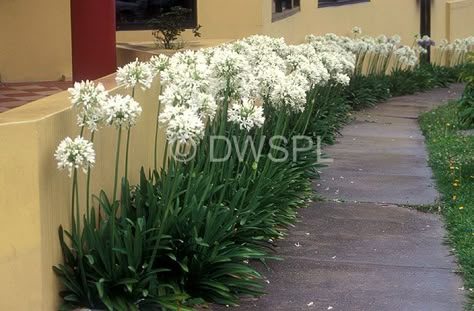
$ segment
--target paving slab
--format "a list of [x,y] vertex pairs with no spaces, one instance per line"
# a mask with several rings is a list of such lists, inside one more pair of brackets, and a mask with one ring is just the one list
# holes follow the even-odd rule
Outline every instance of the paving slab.
[[[462,310],[463,298],[462,281],[454,272],[456,265],[447,247],[442,244],[444,233],[442,223],[437,216],[426,214],[400,207],[374,204],[324,203],[315,203],[309,208],[299,211],[300,222],[291,230],[288,238],[277,243],[277,253],[283,257],[285,261],[272,261],[268,263],[268,269],[262,266],[257,267],[268,279],[269,283],[266,287],[267,294],[257,299],[245,298],[237,310],[335,310],[360,311],[434,310],[445,311]],[[231,310],[235,308],[214,307],[213,310]]]
[[[344,202],[319,202],[299,211],[299,222],[291,229],[287,238],[276,243],[276,253],[285,260],[269,262],[267,267],[253,263],[260,272],[267,277],[268,283],[265,289],[268,294],[258,298],[244,298],[238,310],[272,310],[423,311],[450,311],[463,310],[465,295],[462,280],[456,273],[457,267],[454,257],[444,242],[446,233],[439,216],[419,212],[399,205],[435,204],[438,196],[427,160],[424,138],[419,129],[417,119],[419,114],[461,95],[462,86],[456,85],[451,89],[441,89],[426,93],[392,99],[376,107],[355,113],[353,122],[345,127],[337,143],[322,150],[333,162],[321,171],[321,179],[314,182],[314,189],[325,198],[342,200]],[[234,309],[221,306],[211,306],[211,310],[225,310]]]
[[[372,174],[363,171],[352,173],[341,170],[324,172],[323,178],[320,182],[316,183],[316,189],[322,189],[317,192],[326,198],[343,201],[360,202],[368,202],[391,203],[402,205],[430,205],[435,204],[439,196],[435,186],[434,181],[428,179],[424,176],[383,174]],[[340,176],[345,176],[344,180],[341,181]]]
[[355,113],[354,120],[343,129],[337,143],[324,149],[324,154],[334,162],[328,164],[328,168],[322,169],[321,180],[316,182],[315,189],[322,195],[330,199],[334,199],[357,202],[376,202],[413,205],[435,204],[439,196],[435,188],[431,170],[428,166],[423,134],[420,131],[417,118],[422,113],[444,102],[457,98],[461,92],[462,86],[456,85],[451,89],[436,90],[426,93],[395,98],[371,108]]

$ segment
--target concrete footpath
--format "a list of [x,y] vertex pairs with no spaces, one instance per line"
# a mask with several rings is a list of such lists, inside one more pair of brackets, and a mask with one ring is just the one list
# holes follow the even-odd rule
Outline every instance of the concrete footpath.
[[454,257],[443,242],[446,234],[440,217],[406,208],[399,205],[434,204],[438,196],[427,160],[423,136],[419,129],[417,118],[419,114],[461,94],[463,87],[456,85],[449,89],[440,89],[416,95],[394,98],[373,108],[356,113],[355,120],[344,129],[338,143],[325,149],[325,153],[335,161],[322,171],[321,180],[314,182],[315,190],[333,202],[315,202],[308,208],[299,211],[300,220],[287,239],[278,243],[277,254],[286,260],[269,262],[270,269],[261,268],[262,273],[269,279],[265,289],[268,294],[256,299],[244,299],[238,310],[285,310],[410,311],[454,311],[463,309],[464,295],[462,279],[454,272],[457,268]]

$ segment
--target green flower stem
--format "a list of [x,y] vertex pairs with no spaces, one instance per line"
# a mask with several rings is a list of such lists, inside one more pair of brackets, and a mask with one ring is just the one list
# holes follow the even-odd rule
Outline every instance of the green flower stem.
[[72,234],[73,236],[78,234],[78,231],[76,227],[75,212],[75,196],[77,184],[77,171],[78,170],[74,169],[73,176],[72,190],[71,211],[71,226]]
[[128,166],[129,154],[129,150],[130,134],[131,130],[130,126],[127,130],[126,148],[125,159],[125,170],[124,175],[126,180],[127,180],[128,174]]
[[[113,269],[115,266],[115,254],[113,250],[115,246],[115,226],[117,207],[118,206],[116,198],[117,192],[118,175],[119,167],[120,153],[121,141],[122,127],[120,126],[118,131],[117,144],[116,156],[115,165],[114,188],[113,193],[113,199],[111,215],[110,214],[111,219],[111,223],[110,227],[111,233],[111,247],[112,251],[111,255],[112,267]],[[130,132],[128,129],[128,133]]]
[[[76,210],[75,208],[76,214],[76,218],[75,220],[76,224],[76,228],[78,235],[79,238],[80,234],[79,234],[81,230],[80,225],[80,212],[79,197],[78,188],[77,173],[77,169],[74,169],[74,180],[73,182],[75,185],[74,189],[75,195],[74,195],[76,203]],[[81,248],[79,244],[77,248]]]
[[[154,147],[154,169],[156,172],[157,168],[157,156],[158,142],[159,124],[159,118],[161,110],[161,102],[162,101],[158,100],[158,108],[156,122],[155,128]],[[162,91],[162,88],[160,85],[160,95]]]
[[[89,220],[90,210],[90,186],[91,170],[89,166],[87,172],[86,192],[86,219]],[[95,132],[92,132],[91,135],[91,143],[93,143],[94,139]]]
[[90,304],[91,302],[90,295],[87,283],[86,275],[84,267],[83,258],[82,239],[80,221],[80,215],[79,196],[77,176],[77,170],[75,167],[73,175],[73,202],[75,198],[75,212],[76,216],[74,217],[74,210],[72,218],[76,218],[74,222],[74,219],[73,221],[75,229],[75,234],[73,233],[73,238],[74,238],[73,242],[75,245],[78,261],[80,276],[83,288],[86,290],[86,295],[88,298]]
[[121,139],[122,127],[120,126],[118,131],[117,146],[116,154],[115,167],[114,185],[113,192],[113,202],[115,202],[116,198],[117,191],[118,171],[119,161],[120,153]]
[[[125,154],[125,159],[124,176],[127,181],[128,173],[128,168],[129,150],[129,145],[131,129],[130,125],[127,129],[126,147]],[[134,100],[135,96],[135,90],[136,86],[135,85],[132,89],[131,96]],[[115,199],[115,196],[114,197]]]
[[167,161],[169,145],[168,140],[165,141],[165,146],[164,153],[162,161],[162,169],[164,169]]

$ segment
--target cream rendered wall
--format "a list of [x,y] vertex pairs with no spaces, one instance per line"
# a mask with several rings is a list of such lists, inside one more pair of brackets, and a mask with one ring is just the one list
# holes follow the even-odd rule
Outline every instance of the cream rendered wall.
[[[59,225],[63,225],[65,229],[70,230],[70,213],[71,181],[66,172],[57,170],[54,152],[59,142],[67,136],[76,137],[80,130],[75,124],[75,113],[71,108],[68,92],[62,92],[1,114],[0,115],[0,202],[1,211],[0,224],[0,274],[3,281],[0,292],[0,310],[17,311],[31,310],[46,311],[58,310],[60,284],[51,267],[62,262],[57,232]],[[132,129],[129,162],[129,177],[131,184],[137,184],[141,167],[151,168],[153,164],[153,144],[159,86],[159,81],[155,81],[151,89],[144,92],[138,88],[136,92],[136,98],[143,108],[143,112],[136,126]],[[117,132],[113,127],[99,130],[94,141],[94,148],[96,152],[96,164],[92,171],[91,194],[98,194],[102,188],[110,195],[112,188],[114,172],[114,162],[110,154],[115,154]],[[130,90],[115,87],[114,75],[101,80],[112,93],[130,94]],[[84,209],[85,196],[84,192],[85,176],[81,170],[79,179],[81,208]],[[161,130],[160,146],[164,146],[164,134]],[[122,150],[122,162],[125,154]],[[122,164],[119,172],[123,172]]]
[[70,10],[69,1],[61,0],[43,0],[39,1],[17,0],[0,1],[0,73],[2,82],[61,80],[63,76],[69,79],[72,75],[70,27]]
[[[416,0],[373,0],[369,2],[335,7],[317,8],[317,0],[301,0],[301,11],[292,16],[272,23],[271,0],[197,0],[198,21],[202,26],[202,38],[207,39],[236,39],[255,34],[265,34],[278,37],[283,36],[291,43],[301,42],[307,33],[321,34],[332,32],[339,34],[348,34],[351,28],[356,25],[362,27],[365,33],[370,35],[385,34],[400,34],[404,39],[404,44],[411,44],[413,35],[419,31],[419,10]],[[69,1],[56,0],[29,1],[25,0],[0,1],[0,81],[7,82],[49,80],[70,79],[72,75],[70,26],[70,10]],[[474,27],[474,0],[433,0],[432,35],[437,42],[445,37],[451,39],[472,35]],[[117,31],[117,42],[152,42],[151,31]],[[184,35],[184,39],[190,41],[194,39],[188,30]]]
[[411,44],[413,40],[413,36],[419,32],[419,10],[415,0],[372,0],[368,2],[332,7],[318,8],[317,0],[301,0],[301,11],[291,16],[275,22],[270,21],[272,20],[271,6],[272,0],[263,0],[265,8],[264,11],[264,24],[263,33],[273,36],[284,36],[291,43],[296,43],[301,42],[306,34],[311,33],[319,35],[331,32],[340,35],[349,35],[352,27],[357,26],[361,27],[364,33],[368,35],[373,35],[384,34],[389,35],[398,34],[402,36],[405,44]]
[[446,32],[446,37],[452,41],[458,38],[462,38],[470,36],[474,36],[474,0],[448,0],[446,6],[447,13]]

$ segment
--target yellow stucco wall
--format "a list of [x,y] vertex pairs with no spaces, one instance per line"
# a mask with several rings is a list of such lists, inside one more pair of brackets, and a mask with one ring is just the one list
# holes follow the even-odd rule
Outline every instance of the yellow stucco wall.
[[47,0],[35,1],[18,0],[14,1],[0,1],[0,77],[2,82],[58,80],[63,77],[71,79],[72,74],[70,27],[70,10],[69,1],[59,0]]
[[[318,0],[301,0],[301,12],[272,23],[272,0],[245,0],[233,1],[211,0],[197,0],[197,9],[198,21],[203,27],[201,32],[203,39],[237,39],[253,34],[265,34],[278,37],[283,36],[291,43],[301,42],[307,33],[322,34],[330,32],[340,34],[348,34],[351,28],[356,25],[362,27],[365,34],[374,35],[384,33],[388,35],[399,34],[403,37],[406,44],[411,44],[413,35],[419,32],[419,11],[416,0],[371,0],[370,2],[333,7],[317,8]],[[0,1],[0,79],[5,82],[51,80],[57,80],[64,76],[70,79],[72,74],[69,1],[54,0],[32,1]],[[474,0],[432,0],[432,35],[436,42],[445,38],[453,39],[472,35],[474,27]],[[152,41],[151,30],[145,31],[117,31],[117,42],[137,42]],[[186,41],[195,40],[188,30],[183,36]]]
[[446,6],[447,13],[446,32],[446,37],[451,40],[465,37],[474,35],[474,0],[448,0]]
[[319,8],[317,6],[317,1],[311,0],[301,0],[301,11],[287,18],[271,23],[272,18],[271,7],[272,0],[264,0],[266,8],[264,11],[264,27],[263,32],[272,36],[284,36],[289,42],[296,43],[306,34],[311,33],[320,35],[331,32],[340,35],[349,35],[351,30],[354,26],[358,26],[362,28],[364,34],[371,35],[385,34],[389,35],[400,34],[407,44],[411,44],[413,37],[419,30],[419,11],[415,1],[409,0],[373,0],[366,2],[348,5]]
[[[59,142],[66,136],[76,137],[79,131],[75,123],[75,116],[70,106],[68,92],[63,92],[1,114],[0,115],[0,201],[1,212],[0,223],[0,273],[3,283],[0,292],[0,310],[45,310],[49,311],[57,310],[59,284],[52,270],[52,265],[62,262],[57,233],[58,225],[63,224],[66,228],[70,228],[70,209],[71,181],[65,172],[58,172],[53,154]],[[137,90],[137,99],[142,106],[143,112],[137,125],[132,131],[129,167],[129,176],[132,183],[138,183],[138,174],[141,166],[148,168],[152,166],[153,156],[154,125],[156,117],[159,82],[155,81],[152,89],[145,92]],[[95,166],[92,171],[92,193],[97,195],[102,188],[110,194],[113,182],[114,162],[111,156],[116,148],[116,129],[108,128],[98,131],[94,145],[97,156]],[[112,76],[103,80],[114,92],[127,93],[131,92],[116,88]],[[85,175],[81,173],[80,184],[83,190]],[[84,193],[80,197],[84,208]],[[161,145],[164,140],[162,134]]]

